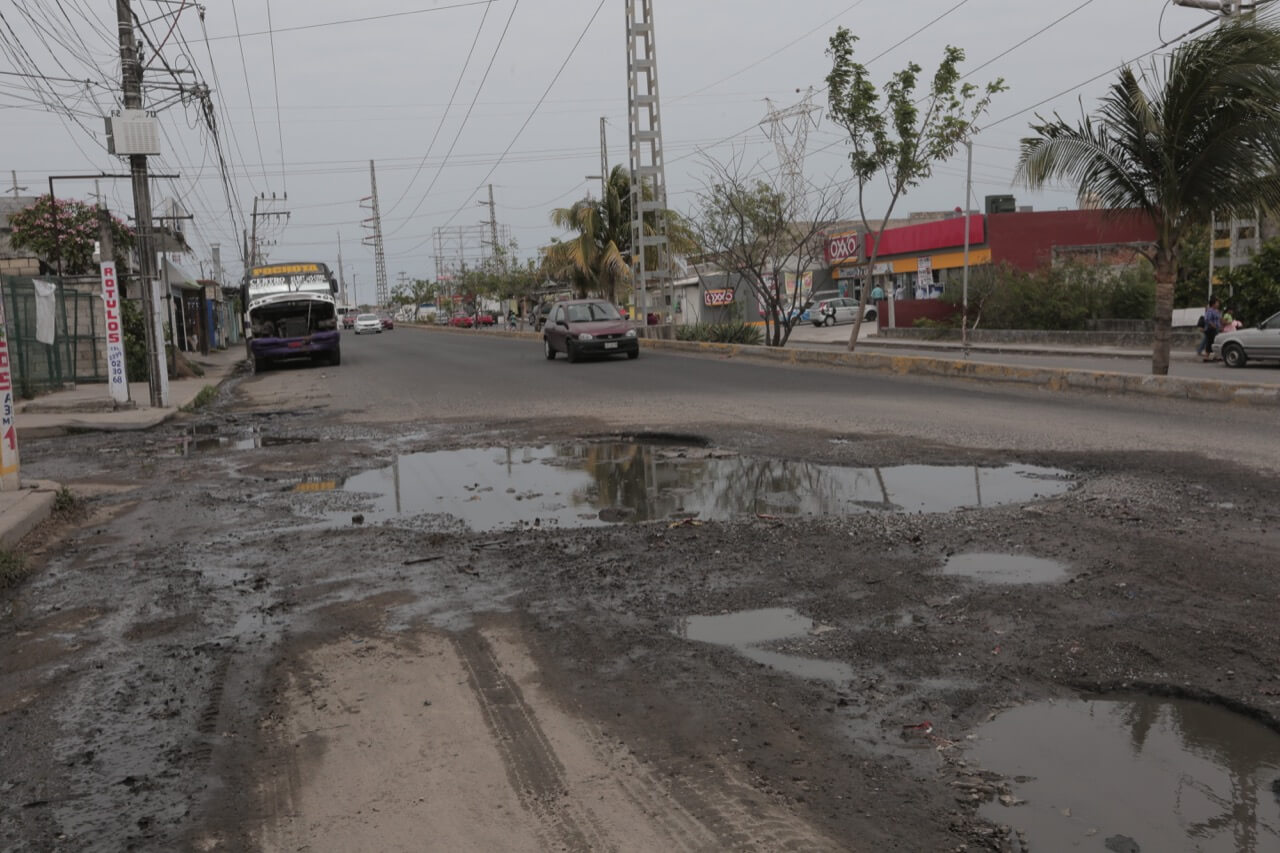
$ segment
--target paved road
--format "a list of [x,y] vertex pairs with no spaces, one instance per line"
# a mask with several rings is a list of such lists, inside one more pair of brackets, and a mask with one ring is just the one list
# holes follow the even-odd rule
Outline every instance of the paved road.
[[1280,469],[1274,410],[1145,397],[1121,397],[1082,392],[1049,392],[1030,386],[898,376],[840,368],[786,366],[749,360],[683,355],[645,348],[637,361],[618,359],[569,365],[562,357],[547,363],[537,342],[483,332],[466,333],[406,328],[384,335],[344,338],[344,363],[338,369],[283,369],[246,381],[244,389],[268,406],[284,395],[331,405],[353,420],[407,421],[432,420],[489,422],[497,400],[503,417],[513,420],[540,418],[580,422],[583,429],[687,430],[750,424],[839,435],[872,433],[972,447],[1035,450],[1115,450],[1194,451]]

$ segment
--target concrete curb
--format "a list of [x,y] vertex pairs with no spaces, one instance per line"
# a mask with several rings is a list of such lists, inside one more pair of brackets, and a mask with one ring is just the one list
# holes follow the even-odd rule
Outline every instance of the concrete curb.
[[49,481],[29,481],[24,483],[22,488],[13,492],[0,492],[0,547],[13,548],[29,533],[51,516],[60,485]]

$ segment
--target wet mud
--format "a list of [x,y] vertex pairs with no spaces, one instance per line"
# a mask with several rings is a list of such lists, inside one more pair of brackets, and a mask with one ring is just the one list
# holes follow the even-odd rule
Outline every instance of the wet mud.
[[[523,716],[515,683],[489,663],[484,628],[497,618],[529,654],[540,689],[644,766],[710,848],[800,849],[817,837],[849,850],[1049,850],[1068,831],[1104,844],[1172,850],[1146,829],[1067,801],[1082,774],[1113,772],[1103,757],[1064,778],[1008,759],[1033,753],[1026,742],[1053,730],[1063,751],[1084,740],[1104,749],[1143,730],[1147,750],[1182,772],[1181,807],[1148,770],[1132,771],[1145,799],[1177,826],[1213,826],[1194,839],[1248,839],[1239,850],[1275,850],[1274,739],[1280,708],[1280,641],[1275,628],[1280,489],[1270,477],[1188,457],[989,453],[852,435],[741,431],[714,423],[662,440],[527,423],[408,430],[332,423],[313,413],[244,413],[225,403],[215,414],[141,435],[85,435],[25,444],[27,472],[87,488],[83,517],[32,546],[34,576],[0,601],[0,848],[7,850],[260,850],[260,827],[279,821],[290,800],[262,796],[264,781],[281,768],[307,776],[279,733],[301,695],[329,726],[360,703],[328,693],[319,651],[390,643],[410,655],[418,637],[447,637],[475,692],[495,702],[490,729],[526,746],[537,785],[557,785],[557,758]],[[548,843],[589,850],[596,817],[555,815]],[[772,830],[744,814],[777,814],[778,846],[753,842]],[[519,807],[537,812],[554,792],[531,787]],[[1243,715],[1251,726],[1248,744],[1232,739]]]

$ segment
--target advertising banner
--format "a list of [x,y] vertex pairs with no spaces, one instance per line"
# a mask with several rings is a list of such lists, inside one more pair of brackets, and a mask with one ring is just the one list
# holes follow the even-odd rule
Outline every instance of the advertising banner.
[[859,239],[858,231],[834,235],[826,239],[824,246],[824,255],[828,266],[838,264],[854,262],[858,261]]
[[108,385],[111,398],[115,404],[120,405],[128,402],[129,394],[123,338],[123,311],[115,265],[114,261],[103,261],[101,265],[102,289],[104,307],[107,348]]
[[0,292],[0,491],[12,491],[20,488],[19,475],[19,460],[16,427],[16,416],[13,383],[6,329],[3,294]]
[[735,288],[724,288],[722,289],[712,289],[704,292],[704,305],[710,307],[717,307],[729,305],[733,303],[735,298]]

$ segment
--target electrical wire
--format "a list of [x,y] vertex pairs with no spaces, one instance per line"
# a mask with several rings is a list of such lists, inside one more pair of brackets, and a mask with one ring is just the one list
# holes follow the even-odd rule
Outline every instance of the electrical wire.
[[[387,214],[393,213],[407,195],[419,176],[437,141],[455,101],[457,95],[473,57],[489,13],[492,7],[492,2],[486,5],[474,37],[443,114],[429,143],[416,171],[397,200],[388,209]],[[476,103],[473,98],[472,106]]]
[[[231,7],[236,33],[246,92],[248,98],[250,115],[259,161],[265,163],[256,115],[256,110],[249,78],[243,40],[240,36],[240,27],[236,0],[231,0]],[[204,33],[206,46],[209,50],[211,65],[212,63],[212,52],[207,29]],[[264,183],[266,178],[264,171]]]
[[266,9],[272,66],[273,85],[274,91],[277,122],[278,140],[280,151],[281,173],[282,190],[287,198],[287,179],[285,165],[285,154],[281,116],[277,67],[274,32],[271,9],[271,0],[266,0]]
[[[366,16],[276,29],[274,33],[279,34],[374,21],[438,12],[489,4],[495,0],[469,0],[469,2],[461,2],[443,6]],[[232,35],[212,36],[213,41],[235,38],[245,38],[272,34],[269,30]]]

